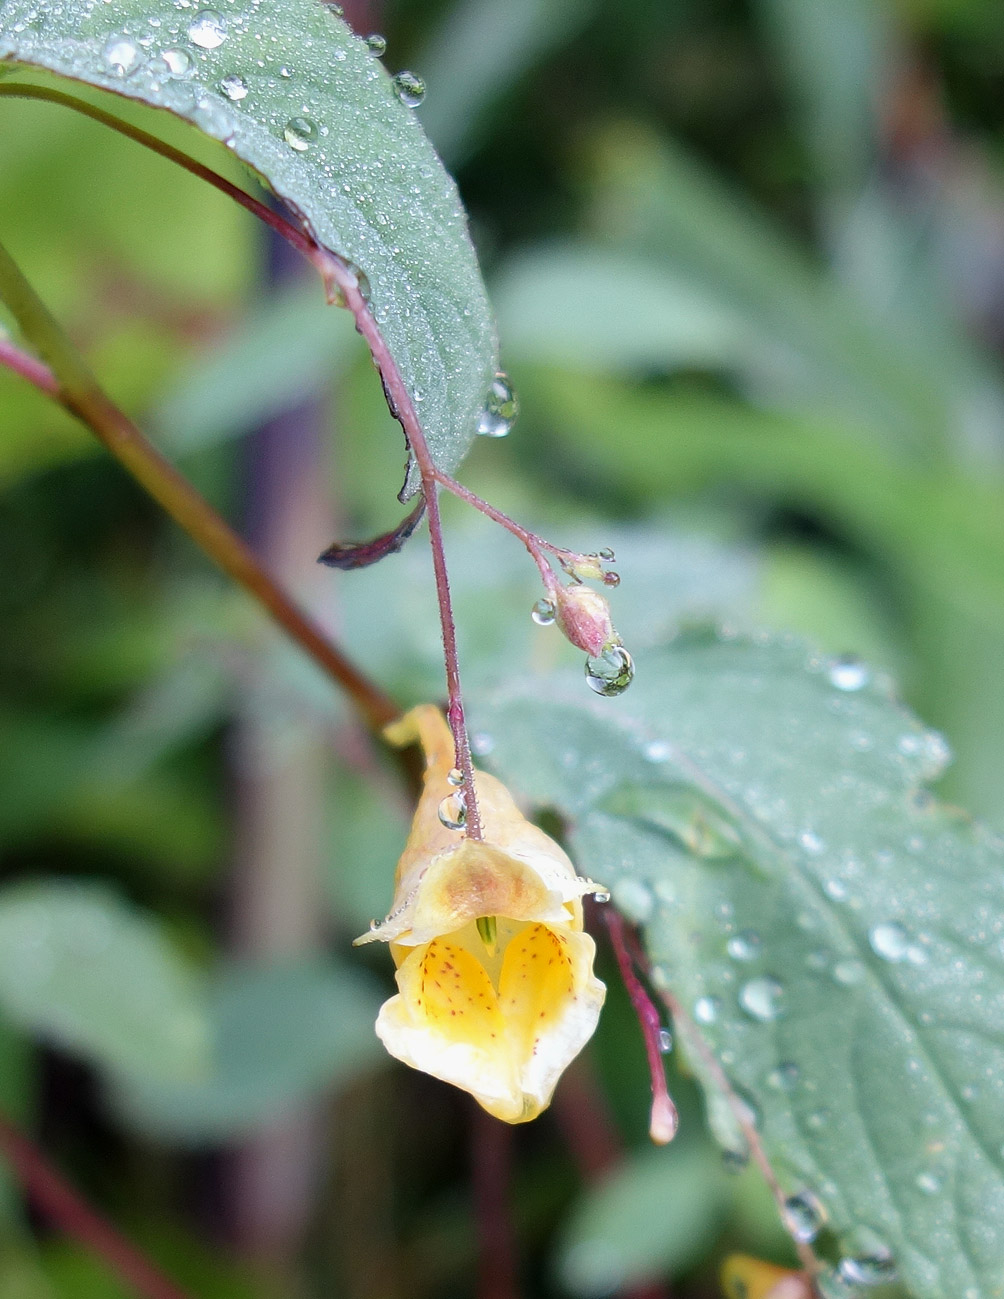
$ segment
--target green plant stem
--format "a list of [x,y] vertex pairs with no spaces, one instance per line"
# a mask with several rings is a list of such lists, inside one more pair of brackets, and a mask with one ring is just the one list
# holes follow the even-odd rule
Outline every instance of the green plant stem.
[[87,1203],[33,1143],[6,1118],[0,1115],[0,1152],[39,1211],[68,1235],[105,1260],[117,1275],[145,1299],[186,1299],[186,1295],[159,1272],[153,1264]]
[[[106,395],[2,244],[0,244],[0,296],[7,304],[27,337],[48,365],[43,374],[37,362],[5,344],[0,360],[55,398],[87,425],[127,470],[226,574],[258,600],[281,626],[349,696],[369,727],[378,731],[399,714],[398,705],[356,667],[262,567],[248,546]],[[19,356],[18,364],[12,364],[12,352]]]

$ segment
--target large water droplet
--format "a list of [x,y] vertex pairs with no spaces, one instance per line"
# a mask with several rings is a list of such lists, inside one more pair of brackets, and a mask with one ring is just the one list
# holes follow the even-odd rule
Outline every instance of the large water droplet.
[[232,101],[238,102],[244,99],[248,93],[248,86],[244,79],[238,74],[230,74],[221,80],[220,87],[223,93]]
[[195,66],[194,59],[188,51],[180,48],[167,48],[159,56],[166,70],[166,75],[173,79],[182,79],[190,75]]
[[839,657],[831,663],[828,674],[830,682],[838,689],[847,692],[853,692],[863,689],[869,682],[871,678],[870,669],[857,658],[849,655]]
[[207,50],[215,49],[222,45],[227,38],[226,22],[220,13],[211,9],[204,9],[197,12],[188,29],[188,37],[195,45]]
[[466,805],[461,795],[458,793],[449,795],[440,802],[438,809],[438,817],[442,825],[447,829],[456,830],[462,829],[466,823]]
[[379,57],[385,53],[387,44],[386,38],[382,34],[374,33],[365,38],[365,42],[369,50],[374,56]]
[[658,1043],[659,1049],[662,1054],[668,1054],[672,1052],[673,1048],[673,1036],[670,1029],[664,1027],[659,1030],[658,1039]]
[[585,672],[587,683],[592,690],[602,696],[611,697],[621,694],[630,684],[634,675],[634,668],[631,656],[623,646],[611,642],[596,656],[587,657],[585,664]]
[[884,922],[874,925],[869,932],[869,942],[874,952],[883,959],[892,962],[899,962],[907,959],[910,948],[910,939],[908,933],[900,924],[893,922]]
[[759,934],[752,930],[743,930],[728,939],[726,947],[729,956],[736,961],[749,962],[755,960],[760,953],[762,945],[762,941]]
[[484,408],[479,418],[477,432],[482,435],[496,438],[506,436],[510,431],[517,417],[519,409],[518,399],[506,374],[498,372],[493,380],[488,392]]
[[310,119],[299,115],[288,120],[283,131],[283,136],[287,143],[297,152],[306,152],[318,138],[318,126]]
[[721,1002],[719,998],[714,996],[702,996],[695,1002],[693,1010],[693,1018],[698,1023],[706,1025],[712,1024],[717,1020],[721,1007]]
[[393,87],[398,99],[408,107],[414,108],[421,104],[426,92],[425,82],[411,71],[403,70],[393,78]]
[[463,772],[459,768],[455,767],[447,773],[447,780],[449,784],[455,788],[461,787],[464,782]]
[[549,599],[542,598],[535,603],[531,611],[531,616],[534,622],[541,626],[551,626],[556,620],[556,610],[554,602]]
[[124,36],[113,36],[106,44],[103,51],[105,60],[114,74],[118,76],[127,76],[136,71],[145,61],[145,54],[139,46],[129,38]]
[[800,1243],[812,1243],[827,1220],[826,1210],[814,1194],[807,1190],[787,1198],[784,1204],[784,1217],[787,1228],[794,1239]]
[[783,1010],[782,1002],[784,994],[783,984],[771,976],[762,976],[746,982],[740,990],[738,999],[741,1007],[749,1016],[761,1022],[768,1022],[779,1018]]

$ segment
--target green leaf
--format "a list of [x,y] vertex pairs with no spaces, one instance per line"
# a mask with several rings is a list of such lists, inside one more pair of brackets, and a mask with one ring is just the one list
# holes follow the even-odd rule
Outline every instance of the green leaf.
[[11,1019],[63,1047],[128,1074],[181,1078],[197,1074],[207,1063],[208,1026],[200,981],[165,937],[160,926],[101,886],[50,880],[11,886],[0,893],[0,1004]]
[[[498,698],[474,712],[474,722],[492,737],[492,765],[536,804],[553,805],[567,818],[579,869],[611,886],[615,900],[643,929],[656,984],[672,989],[759,1125],[761,1138],[787,1194],[811,1192],[829,1220],[818,1250],[833,1262],[890,1252],[915,1299],[999,1297],[1004,1280],[1004,850],[1001,839],[933,800],[924,787],[945,768],[948,747],[895,702],[889,684],[858,663],[822,660],[792,638],[746,640],[693,633],[639,659],[632,691],[619,701],[591,700],[582,682],[562,679]],[[715,1078],[696,1052],[691,1057],[718,1114]]]
[[130,1077],[117,1083],[119,1105],[134,1124],[159,1135],[199,1141],[229,1137],[260,1125],[314,1094],[386,1058],[373,1027],[380,1000],[379,990],[362,972],[316,963],[268,966],[234,965],[221,971],[212,994],[216,1052],[213,1067],[204,1077],[190,1082]]
[[[195,125],[250,166],[295,213],[301,214],[319,241],[362,268],[370,284],[372,310],[418,408],[432,455],[445,470],[454,470],[471,442],[497,362],[494,328],[459,196],[410,109],[397,99],[391,79],[363,42],[328,7],[313,0],[292,0],[264,9],[246,0],[212,9],[178,9],[162,0],[119,0],[98,6],[81,2],[42,7],[32,0],[8,0],[0,14],[0,57],[167,110]],[[418,481],[412,468],[407,491],[413,495]]]
[[559,1246],[558,1271],[565,1290],[586,1299],[613,1294],[664,1274],[678,1272],[699,1259],[725,1216],[729,1189],[719,1161],[701,1141],[665,1149],[648,1149],[634,1154],[586,1196],[563,1231]]

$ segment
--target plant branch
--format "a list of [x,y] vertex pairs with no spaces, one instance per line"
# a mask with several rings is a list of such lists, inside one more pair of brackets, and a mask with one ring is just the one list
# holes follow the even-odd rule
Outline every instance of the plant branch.
[[252,551],[221,517],[109,399],[10,256],[0,244],[0,297],[7,303],[27,337],[40,352],[50,369],[5,344],[0,360],[56,399],[91,429],[113,455],[225,573],[257,599],[296,642],[346,691],[367,724],[377,731],[399,714],[398,706],[333,645],[318,626],[262,567]]
[[216,172],[151,134],[84,100],[52,88],[18,83],[0,83],[0,96],[40,100],[69,108],[106,126],[150,149],[226,194],[274,230],[313,264],[322,278],[329,303],[337,301],[331,264],[335,257],[301,228]]
[[13,1170],[28,1196],[40,1211],[65,1233],[105,1260],[115,1273],[145,1299],[187,1299],[186,1294],[161,1274],[152,1263],[86,1202],[32,1142],[4,1117],[0,1115],[0,1153]]

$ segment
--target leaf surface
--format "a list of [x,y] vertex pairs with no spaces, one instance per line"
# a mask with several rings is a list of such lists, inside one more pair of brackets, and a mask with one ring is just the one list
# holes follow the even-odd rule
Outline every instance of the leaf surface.
[[12,1020],[67,1049],[127,1074],[181,1078],[196,1075],[208,1060],[208,1026],[202,984],[154,920],[131,908],[105,887],[51,880],[8,887],[0,896],[0,1004]]
[[[171,112],[222,143],[249,165],[325,245],[362,269],[370,286],[371,308],[417,408],[433,458],[448,472],[456,468],[472,438],[497,364],[494,327],[459,197],[414,115],[396,95],[391,78],[361,40],[321,0],[289,0],[268,8],[252,0],[234,0],[215,8],[177,7],[162,0],[116,0],[98,5],[81,0],[52,5],[26,0],[5,0],[0,6],[0,60],[43,70]],[[411,469],[407,494],[414,494],[418,479]]]
[[[503,776],[537,804],[554,806],[567,818],[579,870],[609,885],[620,908],[642,927],[657,984],[672,989],[751,1113],[786,1194],[815,1196],[827,1221],[817,1243],[820,1254],[848,1274],[895,1265],[916,1299],[991,1299],[1004,1291],[1004,848],[999,838],[934,800],[924,787],[946,766],[948,747],[895,702],[888,684],[859,663],[823,660],[792,639],[731,639],[693,633],[638,659],[637,681],[621,701],[591,700],[581,681],[559,679],[496,699],[475,713],[475,724],[491,736],[491,761]],[[709,1092],[709,1111],[721,1140],[734,1147],[713,1075],[696,1052],[691,1060]]]

